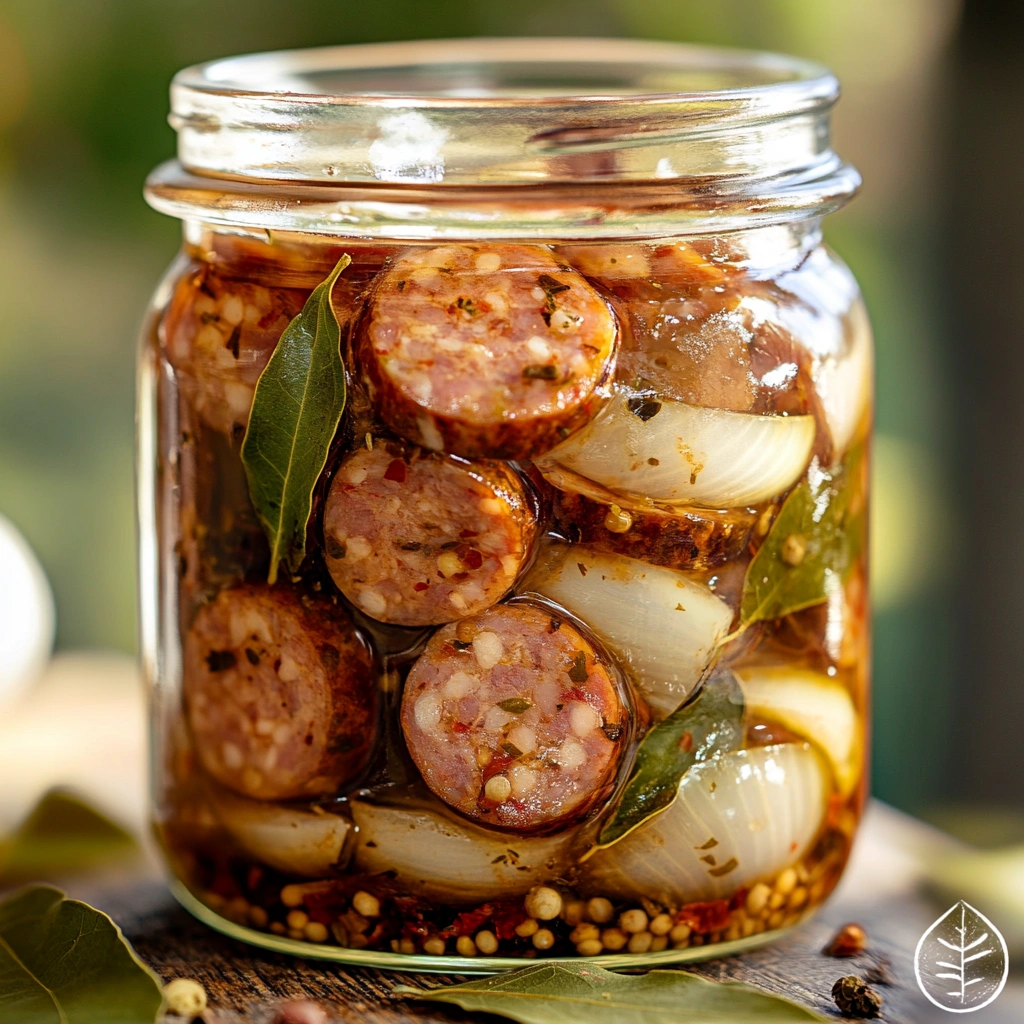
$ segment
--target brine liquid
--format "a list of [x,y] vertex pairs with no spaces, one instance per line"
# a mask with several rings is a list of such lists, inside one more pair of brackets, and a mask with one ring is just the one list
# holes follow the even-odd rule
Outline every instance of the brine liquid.
[[[146,613],[156,691],[156,828],[173,870],[196,897],[224,917],[259,931],[352,949],[519,957],[680,950],[792,926],[826,898],[841,874],[863,801],[868,673],[865,518],[871,346],[855,284],[825,249],[776,253],[769,268],[745,237],[618,245],[347,246],[294,237],[269,242],[210,234],[185,254],[145,343],[142,408]],[[241,453],[257,384],[285,329],[345,250],[353,259],[332,293],[349,389],[345,412],[313,494],[304,561],[269,584],[270,552]]]

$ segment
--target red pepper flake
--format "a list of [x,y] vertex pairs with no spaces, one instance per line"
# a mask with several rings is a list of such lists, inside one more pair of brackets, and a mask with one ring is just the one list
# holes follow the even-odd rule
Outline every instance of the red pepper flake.
[[426,591],[429,587],[429,583],[425,582],[418,582],[414,584],[413,590],[417,592],[421,592]]
[[497,938],[504,940],[509,940],[516,936],[516,929],[527,917],[522,901],[516,903],[503,904],[492,915],[492,921]]
[[729,901],[723,899],[715,901],[697,902],[684,905],[676,916],[676,921],[690,926],[692,930],[698,934],[706,934],[724,929],[729,925],[730,910]]
[[468,529],[463,529],[458,536],[462,539],[468,539],[473,538],[479,535],[479,531],[472,530]]
[[475,549],[469,548],[464,555],[460,555],[462,561],[466,568],[470,570],[478,569],[482,566],[483,560],[482,553]]
[[402,459],[396,458],[391,461],[383,475],[383,479],[399,483],[404,483],[407,476],[407,467],[405,463]]
[[678,742],[678,746],[681,751],[688,754],[693,748],[693,735],[688,731],[683,733]]
[[482,770],[482,781],[484,785],[490,778],[502,773],[511,766],[515,758],[506,753],[493,755],[491,760]]
[[455,722],[452,727],[454,732],[457,734],[464,734],[468,732],[470,728],[467,724],[460,722]]
[[734,893],[729,902],[730,910],[737,910],[745,906],[749,888],[742,887]]
[[472,910],[460,913],[452,924],[439,933],[443,937],[471,935],[480,930],[481,926],[490,920],[493,909],[492,904],[486,903]]

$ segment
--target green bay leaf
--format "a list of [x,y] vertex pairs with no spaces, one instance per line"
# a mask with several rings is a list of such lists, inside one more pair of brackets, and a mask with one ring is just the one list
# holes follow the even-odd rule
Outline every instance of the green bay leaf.
[[398,985],[396,993],[411,998],[455,1004],[465,1010],[497,1014],[525,1024],[650,1024],[662,1021],[673,1024],[743,1024],[824,1021],[823,1017],[795,1003],[738,982],[715,982],[685,971],[655,970],[639,976],[617,974],[585,962],[564,961],[555,963],[538,963],[512,973],[471,980],[465,983],[426,990]]
[[[852,448],[836,471],[813,473],[796,487],[783,505],[770,531],[747,569],[741,598],[740,629],[759,621],[777,619],[828,600],[830,589],[844,581],[863,545],[865,511],[856,505],[863,498],[866,467],[864,446],[859,444]],[[783,555],[789,537],[804,545],[803,556],[797,564],[790,564]]]
[[71,792],[57,788],[47,792],[14,833],[0,840],[0,886],[9,887],[31,881],[49,880],[127,863],[140,856],[139,846],[132,835]]
[[160,982],[139,960],[112,920],[87,904],[66,898],[60,890],[47,886],[36,886],[18,891],[0,903],[0,1020],[29,1024],[153,1024],[162,1001]]
[[271,556],[268,583],[275,583],[282,559],[292,572],[297,571],[304,557],[307,526],[311,510],[313,491],[326,462],[329,448],[340,422],[346,399],[345,370],[340,350],[341,328],[331,303],[332,287],[352,259],[344,254],[327,279],[315,288],[300,314],[287,326],[257,384],[241,454],[248,481],[250,498],[269,541]]
[[743,696],[738,682],[730,670],[719,670],[707,680],[695,698],[674,712],[647,733],[637,751],[633,772],[610,820],[604,825],[598,838],[598,848],[612,845],[655,814],[664,810],[675,800],[680,780],[690,767],[719,753],[738,749],[743,737]]

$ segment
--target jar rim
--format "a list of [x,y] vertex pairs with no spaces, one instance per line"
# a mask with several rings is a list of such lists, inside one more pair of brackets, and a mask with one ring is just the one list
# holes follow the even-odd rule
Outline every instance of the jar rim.
[[[241,199],[236,224],[256,211],[259,226],[363,234],[402,233],[424,208],[417,196],[412,213],[389,194],[394,188],[456,195],[481,189],[578,188],[670,187],[678,190],[680,227],[691,229],[714,209],[762,214],[773,222],[821,214],[842,204],[856,189],[860,179],[830,148],[828,115],[839,94],[838,80],[825,68],[804,58],[689,44],[632,40],[522,37],[507,39],[475,38],[326,47],[230,57],[183,69],[172,82],[170,122],[178,134],[179,188],[166,168],[150,181],[149,201],[167,212],[189,215],[167,190],[199,196],[196,179],[214,179],[229,193],[243,186],[276,197],[273,205]],[[341,202],[334,224],[293,208],[283,215],[284,188],[329,188],[315,197],[318,212]],[[369,189],[382,190],[355,214],[345,192]],[[461,208],[459,232],[481,216],[471,200]],[[543,230],[548,210],[538,212],[527,231]],[[675,230],[671,213],[657,230]],[[215,222],[225,223],[225,207],[219,204]]]
[[[343,45],[255,53],[215,59],[182,69],[174,78],[175,86],[219,95],[301,99],[314,104],[391,104],[397,99],[426,106],[508,108],[522,103],[532,107],[577,102],[593,109],[621,105],[623,101],[741,99],[773,93],[780,99],[779,113],[810,103],[834,102],[838,95],[838,80],[825,66],[806,59],[768,52],[696,44],[601,38],[519,37],[511,38],[474,38]],[[549,69],[542,80],[527,88],[526,70],[540,71],[555,62],[564,84],[556,84]],[[317,80],[336,83],[333,88],[312,88]],[[501,85],[500,77],[518,71],[519,77]],[[605,79],[598,92],[594,64]],[[721,77],[718,86],[708,85],[713,74]]]

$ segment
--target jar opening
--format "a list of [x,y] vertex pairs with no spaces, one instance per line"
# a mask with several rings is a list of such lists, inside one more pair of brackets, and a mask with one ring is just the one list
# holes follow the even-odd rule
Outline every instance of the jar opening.
[[590,102],[627,96],[642,97],[763,89],[787,83],[813,83],[827,92],[836,90],[834,80],[825,67],[792,58],[720,48],[612,40],[569,40],[549,39],[467,40],[334,47],[226,58],[184,70],[175,81],[195,89],[311,96],[320,100],[399,97],[429,101],[524,100],[531,102],[570,98]]
[[[770,54],[689,45],[605,39],[462,39],[458,40],[334,47],[227,58],[183,70],[171,88],[171,124],[177,129],[179,166],[151,181],[150,200],[163,211],[183,215],[182,194],[196,198],[205,186],[179,179],[175,201],[165,192],[175,175],[226,182],[225,191],[274,189],[274,204],[227,198],[227,205],[242,207],[251,227],[278,227],[284,183],[294,188],[329,186],[328,193],[303,198],[321,210],[330,205],[358,233],[386,234],[406,226],[422,214],[423,202],[379,193],[365,200],[356,191],[394,186],[447,192],[449,221],[480,222],[480,211],[453,201],[459,190],[573,186],[669,186],[688,231],[714,206],[720,221],[724,205],[769,214],[772,223],[824,213],[845,201],[860,181],[829,147],[829,112],[838,96],[838,82],[825,68],[807,61]],[[242,213],[232,221],[221,200],[214,223],[242,223]],[[549,213],[538,212],[527,233],[534,233]],[[291,226],[310,230],[305,213]],[[324,219],[322,231],[342,233]]]

